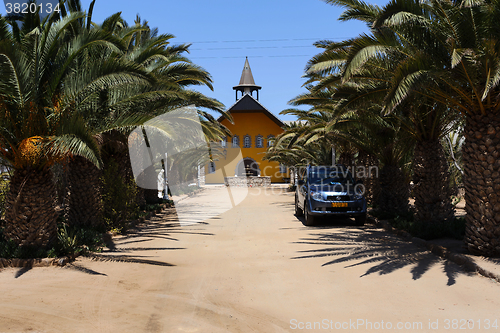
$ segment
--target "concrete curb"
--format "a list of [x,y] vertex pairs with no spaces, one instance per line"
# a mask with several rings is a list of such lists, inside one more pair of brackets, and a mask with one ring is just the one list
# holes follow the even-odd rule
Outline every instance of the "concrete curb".
[[174,206],[175,206],[175,202],[179,202],[197,194],[204,191],[205,189],[206,188],[201,188],[199,189],[194,191],[190,193],[181,195],[176,198],[178,199],[174,199],[173,195],[171,198],[174,202]]
[[381,221],[372,216],[368,216],[368,220],[377,226],[381,227],[388,232],[396,235],[408,241],[421,248],[425,248],[434,254],[442,258],[453,262],[461,266],[467,271],[476,272],[485,277],[493,279],[498,282],[500,282],[500,275],[499,275],[484,268],[479,265],[470,258],[462,254],[453,252],[447,248],[442,246],[420,238],[411,236],[408,232],[395,228],[387,221],[383,220]]
[[61,267],[65,266],[68,262],[74,261],[75,257],[67,256],[66,257],[56,258],[45,258],[25,259],[21,259],[17,258],[9,259],[0,258],[0,269],[5,268],[25,268],[42,267],[57,266]]

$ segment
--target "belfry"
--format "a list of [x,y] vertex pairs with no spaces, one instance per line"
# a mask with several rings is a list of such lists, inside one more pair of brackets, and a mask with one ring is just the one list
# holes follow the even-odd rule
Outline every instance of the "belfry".
[[259,101],[259,96],[258,94],[261,87],[256,85],[254,80],[248,60],[248,56],[245,61],[244,67],[242,73],[239,84],[232,89],[236,91],[236,102],[238,99],[238,92],[241,92],[241,98],[245,94],[249,94],[253,97],[253,92],[256,91],[256,100]]

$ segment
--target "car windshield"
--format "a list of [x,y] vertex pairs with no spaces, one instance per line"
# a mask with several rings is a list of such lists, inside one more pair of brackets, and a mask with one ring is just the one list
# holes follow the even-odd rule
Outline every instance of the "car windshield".
[[310,171],[309,176],[309,180],[311,184],[319,184],[340,183],[342,184],[347,183],[353,183],[353,180],[348,170],[343,170],[335,168],[332,169],[328,168],[322,168],[320,169],[314,169]]

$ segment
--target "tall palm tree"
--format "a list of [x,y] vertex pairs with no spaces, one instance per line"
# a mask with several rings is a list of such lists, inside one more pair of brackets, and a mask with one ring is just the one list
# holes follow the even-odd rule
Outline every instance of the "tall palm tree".
[[500,165],[497,161],[498,126],[500,128],[500,101],[499,97],[500,60],[499,56],[500,46],[500,14],[498,1],[477,1],[451,2],[436,0],[423,2],[406,0],[389,3],[374,25],[375,29],[391,29],[397,32],[398,36],[412,44],[414,50],[420,50],[400,64],[400,70],[394,78],[394,88],[387,97],[388,109],[405,101],[412,91],[427,96],[453,110],[457,110],[465,119],[465,142],[463,146],[464,180],[466,195],[466,233],[465,242],[470,252],[485,255],[500,255],[500,237],[497,231],[500,224],[500,198],[495,194],[500,187]]
[[[420,94],[408,89],[408,83],[401,79],[407,71],[414,70],[413,75],[417,78],[421,77],[421,64],[428,60],[425,52],[426,48],[416,40],[418,36],[412,39],[405,35],[406,27],[395,26],[394,22],[387,24],[381,24],[395,6],[393,1],[383,8],[354,0],[328,0],[327,2],[347,8],[340,18],[345,21],[355,19],[367,23],[371,33],[343,42],[349,46],[344,48],[344,56],[342,79],[343,83],[364,81],[372,86],[364,92],[368,98],[379,99],[385,114],[391,113],[400,119],[402,127],[416,139],[413,174],[416,216],[416,220],[421,223],[434,225],[453,218],[454,212],[451,203],[447,164],[444,158],[441,140],[453,126],[458,116],[453,107],[440,105],[432,98],[428,97],[432,92],[421,89]],[[317,59],[312,69],[327,70],[331,65],[335,48],[326,44],[327,49],[322,56]],[[327,77],[324,81],[323,86],[332,80]],[[411,1],[406,1],[406,5],[411,6]],[[394,98],[400,98],[396,103]],[[404,104],[400,103],[404,99]]]
[[[380,167],[380,182],[374,182],[372,178],[367,179],[370,198],[376,191],[375,200],[379,208],[394,214],[407,212],[408,206],[408,156],[407,152],[413,152],[413,140],[408,140],[408,136],[402,130],[401,121],[393,116],[383,118],[379,115],[382,109],[384,95],[387,90],[389,68],[384,64],[374,60],[370,61],[349,80],[344,80],[347,65],[352,51],[356,47],[357,39],[337,43],[326,41],[319,42],[315,45],[326,50],[310,60],[306,68],[306,75],[309,79],[307,84],[312,84],[311,91],[312,96],[307,102],[330,104],[329,112],[334,114],[343,115],[344,121],[331,123],[325,128],[327,132],[340,131],[337,142],[344,142],[344,151],[351,153],[346,156],[352,155],[352,148],[358,151],[359,162],[366,163],[370,161]],[[318,96],[326,95],[325,102],[319,101]],[[390,173],[397,173],[398,177],[390,177]],[[347,162],[351,164],[352,157],[348,157]],[[378,187],[377,191],[374,186]]]
[[[25,34],[19,35],[20,41],[12,34],[5,19],[0,16],[0,73],[0,141],[2,158],[12,164],[14,171],[6,207],[4,235],[21,246],[47,246],[55,238],[56,231],[55,193],[50,165],[69,155],[80,155],[100,166],[101,160],[97,144],[79,113],[82,109],[86,109],[98,90],[104,87],[110,87],[128,82],[142,84],[148,79],[147,73],[137,66],[117,59],[110,59],[107,63],[81,62],[81,58],[88,49],[118,49],[119,41],[111,35],[100,31],[94,31],[71,37],[67,28],[75,22],[85,18],[86,14],[77,12],[57,21],[49,19],[42,25]],[[87,71],[80,71],[83,65]]]
[[[84,116],[94,135],[99,138],[105,168],[109,165],[121,165],[114,181],[123,182],[135,188],[127,143],[127,134],[136,126],[142,125],[146,120],[180,106],[194,104],[222,112],[222,104],[197,92],[186,89],[187,85],[202,84],[211,87],[211,77],[205,70],[191,63],[181,54],[188,51],[189,45],[169,45],[173,35],[158,35],[158,29],[150,29],[146,22],[142,23],[138,17],[134,26],[129,27],[118,12],[106,19],[100,26],[88,24],[92,16],[87,17],[88,22],[74,28],[75,31],[102,30],[116,36],[124,46],[121,53],[107,51],[103,56],[103,61],[111,57],[117,57],[136,64],[156,80],[154,84],[130,85],[100,91],[98,101]],[[99,189],[100,187],[101,172],[86,159],[75,158],[70,161],[70,191],[66,215],[72,224],[99,225],[102,221],[102,201]],[[144,205],[144,193],[151,193],[152,198],[156,198],[156,191],[138,189],[137,202]],[[71,187],[78,190],[71,192]],[[68,8],[68,12],[75,9]],[[128,121],[121,121],[125,117]],[[200,113],[205,120],[205,115]]]

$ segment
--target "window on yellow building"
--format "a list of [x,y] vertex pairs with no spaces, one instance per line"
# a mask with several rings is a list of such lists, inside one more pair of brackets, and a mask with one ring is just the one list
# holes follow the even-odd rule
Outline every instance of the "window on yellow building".
[[263,139],[262,135],[258,135],[256,138],[256,148],[263,148]]
[[273,135],[269,135],[267,138],[267,147],[272,147],[274,142],[274,137]]
[[249,135],[245,135],[244,138],[244,146],[242,147],[246,148],[250,148],[251,146],[251,137]]
[[280,164],[280,173],[285,174],[287,173],[287,169],[285,165],[284,164]]
[[225,138],[222,138],[221,142],[221,146],[222,148],[226,148],[227,146],[227,137],[223,137]]
[[235,135],[234,135],[232,139],[232,147],[239,147],[240,143],[239,142],[239,136]]
[[208,167],[208,171],[209,175],[211,173],[215,173],[215,164],[212,160],[211,163],[210,161]]

